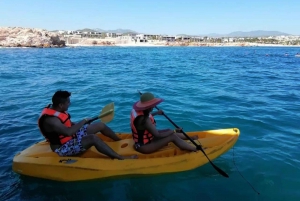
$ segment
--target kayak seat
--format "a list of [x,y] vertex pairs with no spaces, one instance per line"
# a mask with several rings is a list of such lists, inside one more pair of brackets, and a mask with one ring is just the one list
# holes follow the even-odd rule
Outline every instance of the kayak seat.
[[[105,142],[107,145],[111,147],[114,151],[123,156],[136,155],[138,155],[139,159],[148,158],[166,157],[170,157],[175,155],[181,151],[177,149],[175,149],[175,144],[171,143],[159,150],[151,154],[143,154],[139,152],[136,151],[134,147],[134,141],[131,139],[124,139],[120,141]],[[55,157],[59,158],[61,157],[50,149],[49,143],[48,143],[44,141],[42,142],[36,143],[36,144],[27,150],[22,152],[23,155],[30,157]],[[94,146],[89,149],[83,153],[72,157],[93,158],[108,158],[107,156],[103,154],[98,152]]]
[[[156,152],[151,154],[143,154],[139,152],[136,151],[134,147],[134,141],[131,139],[123,139],[123,140],[111,142],[104,142],[111,147],[114,151],[123,156],[136,155],[138,155],[139,159],[144,158],[152,158],[163,157],[174,156],[176,151],[174,147],[175,146],[170,146],[170,142],[169,145],[164,147]],[[105,155],[98,152],[95,147],[91,147],[90,149],[83,153],[80,157],[89,158],[108,158]]]

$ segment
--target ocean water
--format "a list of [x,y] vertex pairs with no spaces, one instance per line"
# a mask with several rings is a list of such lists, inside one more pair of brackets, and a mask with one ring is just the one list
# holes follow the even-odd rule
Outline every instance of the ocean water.
[[[300,138],[300,59],[294,56],[300,48],[281,47],[150,47],[80,47],[59,49],[14,49],[0,48],[0,112],[0,200],[136,200],[151,201],[180,200],[197,201],[247,200],[300,201],[300,158],[299,154]],[[218,129],[236,127],[240,129],[240,138],[233,148],[213,162],[229,174],[229,178],[222,177],[208,164],[190,171],[163,175],[64,183],[17,175],[12,170],[12,160],[15,154],[43,139],[37,128],[37,119],[43,107],[50,102],[53,93],[59,89],[72,91],[70,112],[74,121],[78,121],[85,117],[92,117],[98,114],[103,106],[111,102],[115,103],[115,116],[113,121],[107,124],[116,132],[129,132],[129,115],[132,105],[139,97],[137,90],[152,92],[155,96],[164,98],[165,102],[159,105],[169,117],[186,131]],[[169,122],[162,117],[156,117],[160,128],[174,128]],[[259,196],[250,186],[247,181],[261,194]],[[238,173],[237,168],[246,180]]]

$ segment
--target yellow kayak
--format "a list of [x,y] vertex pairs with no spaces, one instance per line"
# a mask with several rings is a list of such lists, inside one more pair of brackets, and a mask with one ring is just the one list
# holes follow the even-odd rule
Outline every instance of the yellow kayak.
[[[185,171],[197,168],[209,162],[201,151],[195,152],[190,152],[181,150],[171,143],[155,153],[149,154],[142,154],[135,151],[131,134],[121,133],[117,133],[122,140],[116,142],[100,134],[97,135],[103,140],[115,151],[121,155],[125,156],[134,154],[138,155],[138,159],[129,159],[123,160],[111,159],[100,153],[93,147],[88,150],[79,156],[73,157],[61,157],[52,151],[48,143],[44,141],[36,143],[14,156],[13,161],[13,170],[17,173],[29,176],[60,181],[75,181],[96,179],[129,175],[146,175],[168,173]],[[188,136],[198,135],[199,139],[194,141],[198,144],[201,143],[206,154],[212,160],[218,157],[226,152],[235,144],[238,139],[240,132],[238,128],[222,129],[205,131],[187,132]],[[187,142],[191,143],[188,139]]]

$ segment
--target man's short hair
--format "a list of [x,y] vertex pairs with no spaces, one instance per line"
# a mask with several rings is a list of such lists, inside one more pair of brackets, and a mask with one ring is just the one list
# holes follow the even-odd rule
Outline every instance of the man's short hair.
[[53,106],[57,106],[61,103],[65,103],[70,96],[71,96],[71,92],[59,90],[57,91],[56,91],[52,98],[52,102]]

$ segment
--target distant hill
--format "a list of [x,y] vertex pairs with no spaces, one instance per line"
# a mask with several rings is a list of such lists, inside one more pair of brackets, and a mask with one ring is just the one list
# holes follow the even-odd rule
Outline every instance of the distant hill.
[[227,36],[230,37],[256,37],[271,36],[290,35],[290,34],[285,33],[277,31],[270,31],[256,30],[258,31],[243,32],[241,31],[229,33]]
[[[258,30],[254,30],[256,31],[251,31],[247,32],[239,31],[233,32],[226,34],[211,33],[207,34],[192,35],[188,34],[183,34],[185,33],[180,34],[176,34],[174,35],[189,36],[200,36],[204,37],[204,36],[217,38],[220,37],[258,37],[275,36],[279,36],[283,35],[285,36],[292,35],[287,33],[276,31],[270,31]],[[106,30],[98,28],[92,28],[94,29],[89,28],[85,28],[83,29],[79,29],[75,31],[90,32],[101,32],[120,33],[124,34],[125,33],[134,33],[136,34],[140,32],[128,29],[124,29]],[[168,35],[166,34],[160,34],[163,35]],[[173,35],[175,34],[170,34]]]
[[95,29],[85,28],[83,29],[79,29],[75,31],[88,32],[96,32],[96,30]]
[[79,29],[75,31],[90,32],[102,32],[117,33],[138,33],[138,32],[128,29],[119,29],[111,30],[107,30],[96,28],[92,29],[88,28],[83,28],[85,29]]
[[[286,36],[290,35],[290,34],[282,32],[276,31],[271,31],[255,30],[257,31],[244,32],[240,31],[232,32],[228,34],[221,34],[213,33],[205,35],[205,36],[212,37],[258,37],[275,36],[279,36],[283,35]],[[200,35],[204,36],[203,34]]]
[[[223,37],[226,35],[222,34],[224,35],[215,33],[211,33],[204,36],[212,37]],[[203,36],[205,35],[201,35]]]
[[106,30],[106,32],[115,33],[138,33],[138,32],[128,29],[116,29],[114,30]]
[[187,37],[185,36],[190,36],[192,35],[182,34],[176,34],[176,36],[180,36]]

